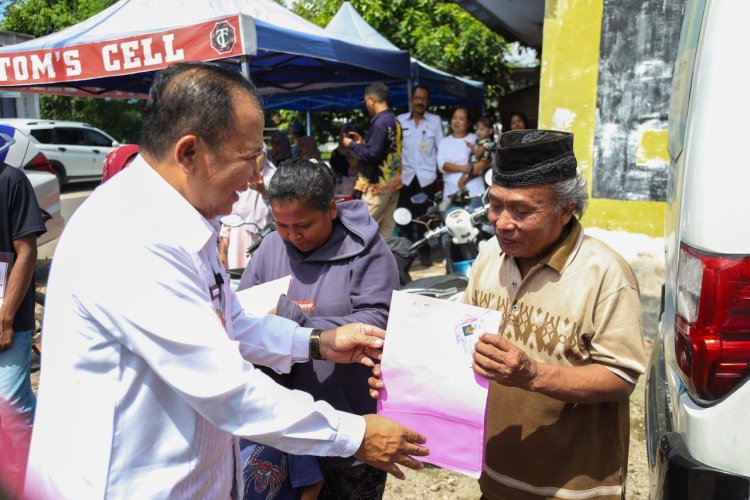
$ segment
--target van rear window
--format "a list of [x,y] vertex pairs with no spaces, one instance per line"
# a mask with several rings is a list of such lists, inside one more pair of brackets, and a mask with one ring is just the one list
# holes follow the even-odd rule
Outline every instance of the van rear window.
[[53,129],[35,129],[30,131],[30,134],[41,143],[45,144],[49,144],[53,143]]

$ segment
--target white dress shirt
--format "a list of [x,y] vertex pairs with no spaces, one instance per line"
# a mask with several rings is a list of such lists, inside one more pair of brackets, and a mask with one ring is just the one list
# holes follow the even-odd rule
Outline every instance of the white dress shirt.
[[402,182],[406,187],[411,183],[416,175],[421,188],[435,182],[437,178],[437,147],[444,136],[440,117],[427,111],[417,125],[413,119],[411,113],[405,113],[397,116],[402,128]]
[[[444,164],[448,162],[460,165],[467,165],[470,159],[471,151],[467,144],[474,144],[476,141],[476,134],[470,133],[461,139],[450,136],[446,136],[440,143],[438,149],[438,167],[444,174],[443,178],[444,186],[443,193],[446,197],[455,193],[458,189],[458,184],[463,172],[454,172],[446,173],[444,169]],[[485,187],[484,180],[480,177],[475,177],[468,182],[466,186],[469,192],[470,196],[480,196],[484,193]]]
[[45,348],[35,426],[31,445],[27,483],[36,489],[41,485],[53,498],[90,499],[113,498],[237,498],[241,489],[241,472],[236,435],[297,454],[350,456],[358,449],[364,434],[364,418],[336,411],[325,402],[314,402],[309,394],[282,388],[247,361],[267,365],[279,371],[288,371],[294,361],[307,359],[309,330],[281,317],[253,318],[245,315],[223,275],[222,294],[210,293],[219,273],[216,226],[204,218],[139,156],[132,166],[96,190],[71,219],[57,247],[49,282],[44,328]]

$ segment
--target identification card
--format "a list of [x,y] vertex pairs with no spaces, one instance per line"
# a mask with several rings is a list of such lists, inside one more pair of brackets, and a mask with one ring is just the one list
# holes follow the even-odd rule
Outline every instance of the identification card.
[[481,321],[477,318],[468,318],[456,326],[455,331],[456,342],[461,347],[469,366],[473,366],[473,356],[475,349],[475,347],[479,339],[485,332]]

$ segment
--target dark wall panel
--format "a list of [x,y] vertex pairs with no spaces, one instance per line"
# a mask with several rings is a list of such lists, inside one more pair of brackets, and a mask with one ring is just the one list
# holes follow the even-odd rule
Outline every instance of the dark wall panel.
[[644,159],[643,151],[652,152],[654,137],[664,137],[664,151],[666,151],[666,135],[658,132],[666,130],[672,72],[676,55],[685,0],[604,0],[597,95],[597,112],[592,193],[594,198],[661,201],[665,199],[668,163],[652,155]]

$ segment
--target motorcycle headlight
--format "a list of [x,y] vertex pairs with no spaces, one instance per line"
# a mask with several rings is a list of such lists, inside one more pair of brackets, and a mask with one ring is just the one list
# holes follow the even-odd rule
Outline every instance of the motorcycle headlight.
[[457,242],[463,242],[473,237],[476,233],[476,231],[471,220],[471,216],[469,212],[462,208],[454,208],[446,213],[445,218],[445,224],[454,240]]

